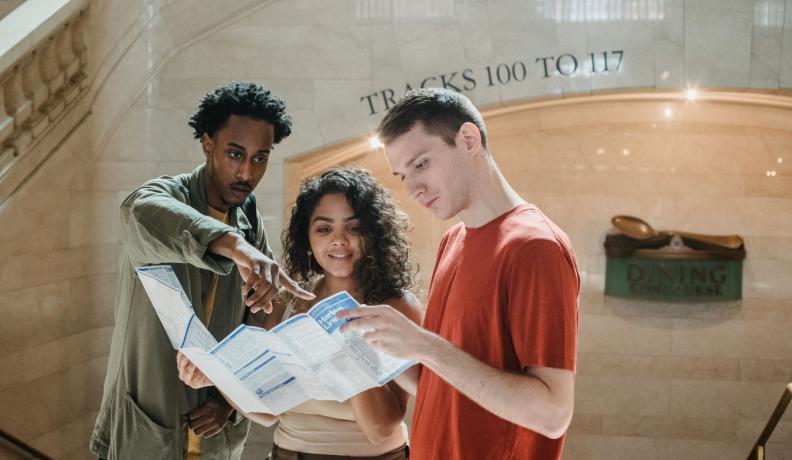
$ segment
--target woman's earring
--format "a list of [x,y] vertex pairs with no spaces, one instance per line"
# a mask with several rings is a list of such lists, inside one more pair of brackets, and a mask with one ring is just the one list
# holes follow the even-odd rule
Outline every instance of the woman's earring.
[[313,271],[312,262],[313,254],[311,250],[309,250],[307,251],[308,261],[308,269],[311,271]]

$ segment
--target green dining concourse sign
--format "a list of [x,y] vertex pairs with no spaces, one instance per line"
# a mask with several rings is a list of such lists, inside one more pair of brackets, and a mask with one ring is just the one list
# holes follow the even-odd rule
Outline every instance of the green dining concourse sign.
[[675,230],[657,230],[646,221],[638,217],[626,215],[616,215],[610,220],[616,231],[606,234],[604,245],[606,257],[605,295],[621,297],[668,301],[695,301],[699,302],[737,300],[742,298],[742,267],[746,252],[743,238],[738,235],[715,235]]
[[737,300],[742,298],[742,260],[720,259],[667,259],[652,257],[629,256],[627,257],[607,257],[606,272],[605,294],[618,297],[639,298],[656,300],[704,301],[721,300]]

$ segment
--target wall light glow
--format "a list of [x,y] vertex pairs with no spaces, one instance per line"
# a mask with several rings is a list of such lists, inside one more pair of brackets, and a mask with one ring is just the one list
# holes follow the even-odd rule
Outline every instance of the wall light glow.
[[668,107],[667,106],[664,110],[664,114],[666,118],[670,118],[673,114],[673,112],[672,108]]
[[368,141],[371,148],[376,150],[384,147],[384,145],[376,135],[372,135],[369,139]]
[[686,93],[686,97],[688,101],[695,101],[698,95],[696,90],[692,88],[689,88]]

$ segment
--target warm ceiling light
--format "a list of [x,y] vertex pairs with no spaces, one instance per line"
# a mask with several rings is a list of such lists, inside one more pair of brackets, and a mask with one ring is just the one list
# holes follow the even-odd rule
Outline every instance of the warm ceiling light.
[[688,101],[695,101],[698,95],[696,90],[692,88],[689,88],[686,93],[686,97]]
[[629,156],[630,152],[629,149],[625,148],[622,150],[622,154],[625,156]]
[[372,135],[369,139],[369,146],[373,149],[379,149],[383,147],[384,147],[384,145],[376,135]]
[[783,164],[783,159],[784,158],[780,157],[777,159],[777,163],[781,164],[782,162]]

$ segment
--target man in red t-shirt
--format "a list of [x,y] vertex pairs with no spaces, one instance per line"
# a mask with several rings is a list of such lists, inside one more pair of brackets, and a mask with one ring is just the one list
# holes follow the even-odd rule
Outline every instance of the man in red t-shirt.
[[411,459],[560,459],[565,434],[573,413],[575,364],[577,344],[579,277],[575,256],[568,237],[535,206],[524,201],[505,180],[487,147],[487,132],[481,114],[466,97],[448,90],[434,88],[410,91],[387,114],[378,128],[392,172],[403,180],[411,196],[443,220],[459,215],[463,221],[450,229],[441,242],[432,276],[424,325],[420,328],[389,306],[367,306],[338,314],[341,318],[357,319],[344,326],[345,330],[364,330],[367,341],[391,355],[416,360],[419,364],[397,378],[398,384],[417,396],[411,435]]

